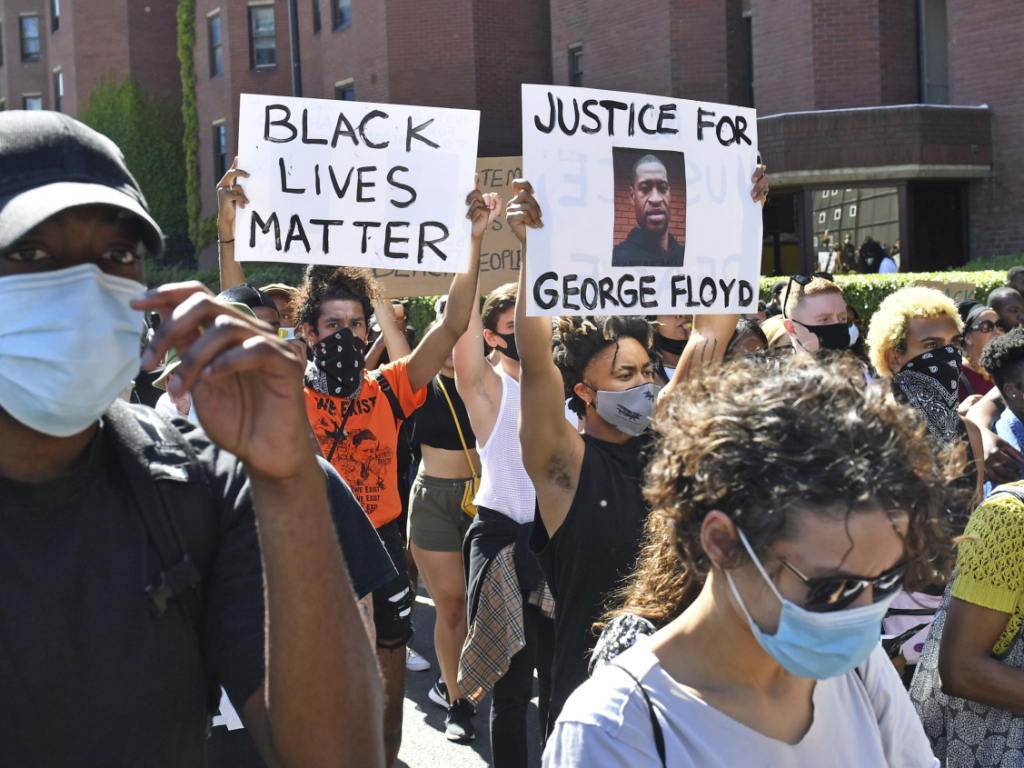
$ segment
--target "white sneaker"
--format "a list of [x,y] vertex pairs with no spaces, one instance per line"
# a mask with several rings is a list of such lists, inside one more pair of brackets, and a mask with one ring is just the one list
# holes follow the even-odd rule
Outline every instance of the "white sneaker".
[[431,667],[430,662],[419,654],[413,649],[407,646],[407,655],[406,664],[407,670],[414,672],[428,671]]

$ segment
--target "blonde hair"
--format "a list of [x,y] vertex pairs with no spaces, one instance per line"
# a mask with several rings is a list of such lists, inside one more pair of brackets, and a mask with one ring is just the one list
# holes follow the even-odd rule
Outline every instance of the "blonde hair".
[[936,318],[945,315],[954,321],[959,332],[963,332],[963,324],[955,304],[948,296],[932,288],[910,286],[898,290],[884,299],[872,317],[866,339],[870,361],[880,376],[892,377],[893,373],[885,359],[885,353],[890,349],[899,353],[906,352],[906,340],[910,320],[917,318]]
[[805,287],[793,282],[789,287],[789,295],[785,307],[784,316],[788,318],[792,317],[794,311],[804,299],[817,295],[832,294],[838,294],[842,297],[842,291],[834,282],[818,277],[813,277]]
[[762,323],[761,328],[767,339],[769,349],[774,349],[779,342],[788,334],[783,324],[785,319],[779,314],[767,319]]

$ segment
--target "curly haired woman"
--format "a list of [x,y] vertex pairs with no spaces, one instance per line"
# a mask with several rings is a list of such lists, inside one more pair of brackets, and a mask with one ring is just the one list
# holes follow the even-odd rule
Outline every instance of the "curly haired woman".
[[754,362],[739,361],[677,392],[657,420],[665,435],[647,474],[645,496],[664,525],[653,521],[651,530],[671,536],[651,543],[654,551],[666,555],[669,540],[677,562],[643,563],[634,592],[639,602],[674,601],[681,613],[650,639],[644,640],[602,668],[569,699],[547,744],[544,766],[578,766],[722,768],[745,765],[796,768],[815,766],[937,766],[926,737],[895,672],[878,643],[882,616],[904,582],[914,585],[940,578],[948,564],[950,548],[942,518],[958,456],[937,455],[913,412],[888,398],[883,387],[863,387],[861,370],[852,360],[821,363],[799,355],[785,368],[768,372]]

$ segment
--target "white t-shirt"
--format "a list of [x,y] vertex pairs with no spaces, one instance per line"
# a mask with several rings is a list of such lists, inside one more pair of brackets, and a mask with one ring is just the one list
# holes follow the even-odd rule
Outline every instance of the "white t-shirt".
[[636,683],[614,664],[625,667],[644,684],[657,713],[665,739],[667,765],[671,768],[822,768],[939,768],[919,719],[893,667],[880,645],[860,668],[863,679],[856,672],[817,683],[813,696],[814,720],[801,742],[793,746],[756,732],[699,699],[668,675],[643,639],[610,664],[598,668],[592,678],[573,693],[561,713],[543,755],[543,768],[568,768],[598,766],[602,768],[660,768],[649,711]]

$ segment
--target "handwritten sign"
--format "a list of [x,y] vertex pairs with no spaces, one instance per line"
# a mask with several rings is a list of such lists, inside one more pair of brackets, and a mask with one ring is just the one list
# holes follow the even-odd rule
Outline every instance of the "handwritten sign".
[[[501,214],[490,226],[483,239],[480,261],[480,291],[485,294],[506,283],[518,281],[521,257],[520,244]],[[447,294],[453,275],[448,273],[401,270],[384,270],[374,269],[374,276],[383,284],[386,297],[429,296]],[[492,192],[499,194],[505,204],[512,196],[512,180],[522,177],[522,158],[518,156],[479,158],[476,164],[480,190],[485,193]]]
[[913,283],[914,286],[918,286],[932,288],[943,293],[955,301],[975,298],[976,284],[965,282],[948,282],[925,280],[918,280]]
[[543,213],[544,228],[528,232],[528,314],[537,315],[741,313],[756,305],[762,243],[761,206],[749,197],[757,161],[756,111],[725,105],[581,88],[523,85],[523,166]]
[[471,225],[466,216],[465,196],[471,191],[476,160],[479,112],[464,110],[243,94],[239,105],[239,165],[251,174],[244,187],[251,204],[238,211],[235,233],[237,260],[315,263],[390,269],[467,272]]

